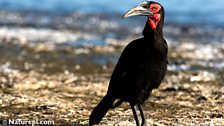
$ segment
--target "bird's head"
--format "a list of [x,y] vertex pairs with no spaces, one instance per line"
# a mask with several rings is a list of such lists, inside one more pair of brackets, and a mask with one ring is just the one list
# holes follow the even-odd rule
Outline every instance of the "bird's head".
[[126,13],[124,13],[126,14],[122,17],[125,18],[133,16],[147,16],[148,18],[148,23],[153,30],[155,30],[159,27],[162,27],[164,18],[164,9],[162,5],[156,2],[150,1],[145,1],[143,2],[137,6],[133,8]]

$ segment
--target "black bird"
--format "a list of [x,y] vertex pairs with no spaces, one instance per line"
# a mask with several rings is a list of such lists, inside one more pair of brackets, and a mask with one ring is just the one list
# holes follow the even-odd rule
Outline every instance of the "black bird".
[[124,16],[124,18],[132,16],[147,16],[147,21],[144,28],[143,33],[143,37],[135,40],[128,44],[122,53],[114,70],[112,74],[107,93],[101,101],[93,110],[90,116],[89,125],[99,124],[102,119],[105,115],[109,109],[113,109],[118,106],[125,102],[129,102],[133,113],[136,124],[138,126],[140,125],[137,116],[135,106],[139,109],[142,120],[141,126],[145,125],[145,119],[142,107],[142,105],[145,101],[150,95],[153,89],[158,88],[165,76],[167,68],[168,61],[167,56],[168,49],[166,41],[163,36],[164,13],[164,9],[162,5],[156,2],[145,1],[136,7],[128,11]]

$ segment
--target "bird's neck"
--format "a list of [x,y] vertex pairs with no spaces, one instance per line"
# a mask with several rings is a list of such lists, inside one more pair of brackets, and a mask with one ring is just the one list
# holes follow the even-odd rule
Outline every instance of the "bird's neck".
[[163,33],[162,29],[159,25],[157,26],[159,27],[154,30],[151,28],[148,22],[146,22],[144,29],[142,33],[142,34],[144,37],[144,38],[152,40],[158,39],[157,40],[159,39],[163,39]]
[[167,55],[167,47],[166,42],[164,42],[163,32],[162,29],[162,25],[158,25],[157,29],[153,30],[148,23],[149,22],[147,22],[144,29],[142,35],[143,33],[144,39],[147,41],[145,41],[147,45],[150,45],[150,48],[155,48],[158,52],[163,57]]

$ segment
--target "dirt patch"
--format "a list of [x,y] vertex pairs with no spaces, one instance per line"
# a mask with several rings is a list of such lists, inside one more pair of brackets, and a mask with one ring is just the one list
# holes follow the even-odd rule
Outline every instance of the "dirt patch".
[[[92,109],[106,93],[107,88],[110,75],[109,74],[89,75],[84,76],[79,74],[75,75],[70,73],[61,73],[53,75],[49,75],[32,71],[30,72],[18,72],[5,75],[1,74],[1,83],[10,83],[2,80],[6,77],[13,79],[13,86],[9,87],[2,87],[0,97],[0,118],[4,120],[13,119],[36,120],[54,120],[56,125],[63,124],[77,124],[84,125],[88,123],[88,118]],[[145,103],[144,108],[148,124],[157,126],[168,125],[178,126],[181,125],[215,125],[219,126],[224,125],[224,89],[223,85],[214,81],[191,81],[191,78],[196,74],[179,72],[178,74],[168,74],[160,88],[153,91],[153,93],[149,100]],[[124,102],[122,105],[114,110],[110,110],[102,121],[100,125],[119,125],[123,126],[128,125],[135,125],[129,105]]]

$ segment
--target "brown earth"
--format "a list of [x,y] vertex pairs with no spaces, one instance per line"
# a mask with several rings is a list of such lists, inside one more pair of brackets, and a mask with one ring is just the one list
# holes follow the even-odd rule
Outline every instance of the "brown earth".
[[[2,87],[0,95],[0,119],[8,119],[41,120],[51,120],[55,121],[55,124],[88,124],[88,116],[93,108],[105,94],[108,84],[110,74],[88,75],[75,75],[71,73],[61,73],[53,75],[49,75],[32,71],[28,72],[20,72],[13,72],[6,75],[2,73],[0,83],[9,86]],[[183,125],[187,126],[192,125],[212,125],[219,126],[224,125],[224,86],[220,83],[216,81],[209,81],[197,80],[197,77],[207,73],[190,73],[179,72],[177,73],[169,73],[160,88],[154,91],[149,99],[144,106],[148,124],[157,126],[170,125],[176,126]],[[123,103],[122,105],[114,110],[110,110],[102,121],[100,125],[122,126],[129,125],[135,125],[130,108],[127,103]],[[10,87],[10,83],[14,83],[12,87]]]

